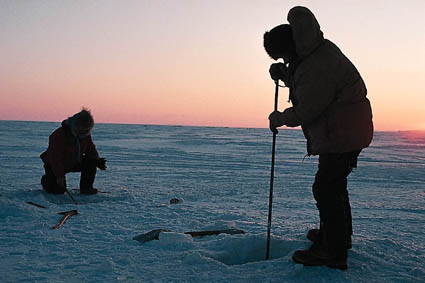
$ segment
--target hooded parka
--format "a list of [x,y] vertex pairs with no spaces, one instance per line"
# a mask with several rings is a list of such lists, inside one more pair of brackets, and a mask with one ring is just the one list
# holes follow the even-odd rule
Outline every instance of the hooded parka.
[[367,92],[364,82],[356,68],[334,43],[324,38],[320,26],[312,12],[304,7],[294,7],[289,12],[287,18],[292,30],[298,57],[291,87],[291,99],[294,107],[287,108],[283,113],[283,120],[287,126],[294,127],[301,125],[307,141],[307,150],[308,154],[342,153],[360,150],[368,146],[371,142],[373,135],[373,129],[371,105],[366,96]]
[[60,127],[53,132],[49,137],[49,142],[48,149],[40,155],[41,159],[50,166],[53,172],[56,177],[64,177],[66,173],[72,171],[77,166],[84,155],[91,159],[98,159],[99,155],[90,135],[83,138],[78,138],[73,135],[70,126],[69,118],[62,122]]

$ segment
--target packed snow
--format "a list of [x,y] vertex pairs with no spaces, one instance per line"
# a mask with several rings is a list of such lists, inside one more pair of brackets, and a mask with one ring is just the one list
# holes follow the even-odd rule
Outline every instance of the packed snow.
[[[60,123],[0,121],[0,273],[2,282],[425,282],[425,132],[377,132],[371,146],[363,151],[359,158],[358,168],[349,176],[349,188],[353,217],[353,248],[349,251],[348,270],[344,271],[321,267],[304,267],[290,260],[295,249],[308,248],[310,244],[305,236],[309,228],[318,228],[318,215],[311,192],[311,187],[317,167],[317,157],[305,157],[305,140],[300,130],[280,130],[277,139],[271,249],[271,261],[265,259],[272,134],[266,129],[97,124],[91,134],[100,154],[108,160],[106,171],[98,171],[94,186],[103,192],[89,196],[78,194],[79,173],[67,174],[68,188],[78,202],[76,206],[68,195],[49,195],[42,190],[39,180],[44,171],[39,155],[47,148],[49,135]],[[231,235],[225,234],[193,238],[183,232],[224,229],[228,228],[242,229],[245,234]],[[142,243],[132,238],[155,229],[166,229],[171,231],[160,233],[158,240]],[[77,209],[79,213],[71,217],[58,229],[52,229],[62,217],[58,212]],[[41,208],[28,204],[29,201],[45,206]],[[169,204],[174,197],[180,201],[176,204]]]

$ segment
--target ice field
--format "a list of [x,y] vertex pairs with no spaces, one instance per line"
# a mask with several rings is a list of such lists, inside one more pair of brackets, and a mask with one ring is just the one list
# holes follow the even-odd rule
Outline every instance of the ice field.
[[[296,249],[307,248],[310,244],[305,235],[309,229],[318,226],[318,215],[311,191],[318,157],[305,157],[305,142],[301,130],[280,130],[277,138],[271,250],[271,260],[265,261],[265,255],[272,135],[268,129],[223,128],[139,125],[97,124],[91,134],[101,156],[108,160],[108,170],[98,172],[94,186],[105,193],[89,196],[78,194],[79,173],[67,174],[68,187],[77,201],[76,206],[67,195],[48,195],[41,189],[40,178],[44,171],[39,155],[47,148],[49,134],[61,123],[0,121],[0,282],[425,282],[425,132],[376,132],[372,145],[361,153],[357,169],[349,176],[349,188],[353,218],[353,248],[349,251],[348,270],[343,271],[320,267],[304,267],[293,262],[290,257]],[[222,229],[242,229],[246,234],[207,236],[195,239],[183,232]],[[167,229],[173,232],[161,233],[159,239],[145,243],[136,242],[133,237],[155,229]],[[79,214],[71,217],[58,230],[52,229],[62,217],[56,213],[77,208]],[[27,204],[27,200],[47,207],[41,208]],[[180,200],[178,204],[168,204],[173,197]]]

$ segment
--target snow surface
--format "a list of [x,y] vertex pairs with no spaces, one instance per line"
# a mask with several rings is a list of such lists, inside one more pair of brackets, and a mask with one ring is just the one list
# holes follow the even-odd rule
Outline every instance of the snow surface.
[[[425,132],[378,132],[371,147],[361,153],[358,169],[350,175],[349,184],[354,227],[353,247],[349,254],[349,270],[343,271],[320,267],[306,267],[292,262],[291,257],[294,250],[309,247],[309,241],[304,237],[309,228],[317,227],[318,217],[311,191],[311,186],[317,166],[317,157],[303,159],[305,152],[305,141],[300,130],[281,130],[277,136],[276,167],[272,226],[271,260],[264,261],[265,254],[271,151],[271,133],[265,129],[208,128],[196,127],[97,124],[92,136],[102,157],[108,158],[108,171],[98,171],[95,186],[106,193],[86,197],[72,191],[79,204],[75,206],[67,195],[48,195],[41,190],[40,179],[43,169],[39,154],[46,149],[49,135],[60,124],[52,123],[0,121],[0,282],[425,282]],[[247,234],[208,236],[195,239],[182,232],[220,229],[241,228]],[[132,237],[156,229],[168,229],[173,232],[159,234],[161,239],[141,244]],[[61,218],[58,212],[78,208],[79,214],[71,217],[58,231],[52,229]],[[67,174],[69,189],[78,189],[79,174]],[[27,200],[44,205],[46,209],[28,205]],[[181,203],[168,205],[171,198],[178,198]]]

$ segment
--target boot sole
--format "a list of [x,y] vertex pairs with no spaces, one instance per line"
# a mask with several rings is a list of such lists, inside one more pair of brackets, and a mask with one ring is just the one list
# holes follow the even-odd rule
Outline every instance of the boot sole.
[[326,266],[329,268],[344,270],[346,270],[348,267],[348,265],[346,264],[324,263],[320,263],[315,264],[311,263],[307,263],[297,260],[296,257],[292,256],[292,260],[296,263],[298,264],[302,264],[305,266],[311,266],[309,267],[316,266]]

